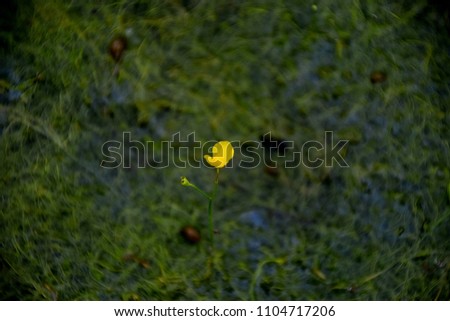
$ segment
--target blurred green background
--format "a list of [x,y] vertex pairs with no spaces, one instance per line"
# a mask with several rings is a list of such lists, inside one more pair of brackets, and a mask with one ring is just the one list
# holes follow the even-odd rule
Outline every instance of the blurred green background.
[[[154,1],[11,1],[2,2],[0,41],[0,224],[0,300],[450,300],[450,270],[449,37],[448,9],[429,1],[288,0],[280,1],[210,1],[190,0]],[[182,139],[194,131],[198,141],[256,141],[268,131],[281,140],[294,141],[297,149],[308,140],[324,141],[324,131],[333,131],[335,140],[350,140],[344,152],[349,167],[289,168],[224,168],[215,205],[216,249],[210,257],[207,233],[207,205],[200,195],[179,184],[181,175],[210,191],[215,171],[207,167],[137,168],[136,154],[125,154],[134,160],[132,168],[101,169],[103,142],[122,139],[122,132],[130,132],[134,140],[154,142],[157,147],[180,131]],[[124,37],[127,46],[117,63],[107,49],[116,37]],[[200,242],[189,243],[179,231],[190,225],[201,234]]]

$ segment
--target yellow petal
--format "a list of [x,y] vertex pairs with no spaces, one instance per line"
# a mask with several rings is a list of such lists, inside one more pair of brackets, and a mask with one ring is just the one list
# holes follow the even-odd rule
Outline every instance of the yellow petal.
[[204,156],[207,162],[212,166],[218,168],[223,168],[226,164],[227,163],[224,158],[216,157],[211,157],[210,155],[206,155]]
[[234,154],[234,149],[229,141],[220,141],[214,145],[212,149],[213,156],[207,155],[204,156],[207,162],[212,166],[217,168],[221,168],[225,167],[228,162],[233,158]]

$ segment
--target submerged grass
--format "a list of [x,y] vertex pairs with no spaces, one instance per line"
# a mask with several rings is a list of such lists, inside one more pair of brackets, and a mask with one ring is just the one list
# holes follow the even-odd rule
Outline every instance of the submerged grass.
[[[450,296],[450,201],[446,191],[450,181],[448,40],[443,31],[448,25],[441,11],[420,0],[414,3],[383,1],[248,1],[103,1],[96,3],[34,0],[8,3],[8,19],[2,16],[2,64],[0,74],[0,188],[1,194],[0,257],[2,299],[67,300],[233,300],[237,299],[280,300],[388,300],[448,300]],[[323,142],[326,129],[334,132],[336,139],[349,139],[345,157],[349,168],[278,168],[276,174],[266,175],[263,164],[254,169],[235,168],[222,172],[220,197],[215,205],[216,250],[208,266],[207,211],[202,198],[179,185],[179,176],[193,177],[200,186],[209,186],[212,170],[176,167],[139,169],[135,153],[123,155],[132,159],[132,168],[101,169],[102,144],[111,139],[121,140],[124,131],[130,132],[134,140],[154,142],[158,147],[179,131],[183,139],[192,131],[201,142],[215,140],[250,141],[271,130],[275,136],[294,141],[296,148],[313,139]],[[115,35],[126,35],[129,44],[114,76],[115,63],[108,53],[108,45]],[[177,233],[185,225],[198,227],[204,238],[196,245],[186,243]],[[388,77],[372,84],[370,77],[375,70]],[[180,150],[180,159],[189,157]]]

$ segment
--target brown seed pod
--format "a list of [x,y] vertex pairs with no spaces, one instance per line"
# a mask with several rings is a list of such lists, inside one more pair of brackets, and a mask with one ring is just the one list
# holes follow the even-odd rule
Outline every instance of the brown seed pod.
[[180,231],[180,235],[188,242],[192,244],[196,244],[197,243],[201,240],[201,236],[198,230],[195,228],[191,226],[184,226]]
[[381,83],[387,80],[387,74],[381,71],[374,71],[370,76],[370,80],[372,84]]
[[124,36],[120,35],[113,38],[110,43],[108,48],[110,56],[117,62],[118,62],[122,59],[124,51],[127,49],[128,43],[127,38]]

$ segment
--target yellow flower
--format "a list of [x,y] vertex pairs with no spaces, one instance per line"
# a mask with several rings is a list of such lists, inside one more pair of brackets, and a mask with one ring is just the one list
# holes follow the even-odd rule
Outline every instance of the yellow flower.
[[213,146],[212,150],[213,156],[207,155],[204,156],[204,157],[208,163],[212,166],[216,168],[221,168],[225,167],[228,162],[233,158],[234,154],[234,149],[229,141],[219,141]]

